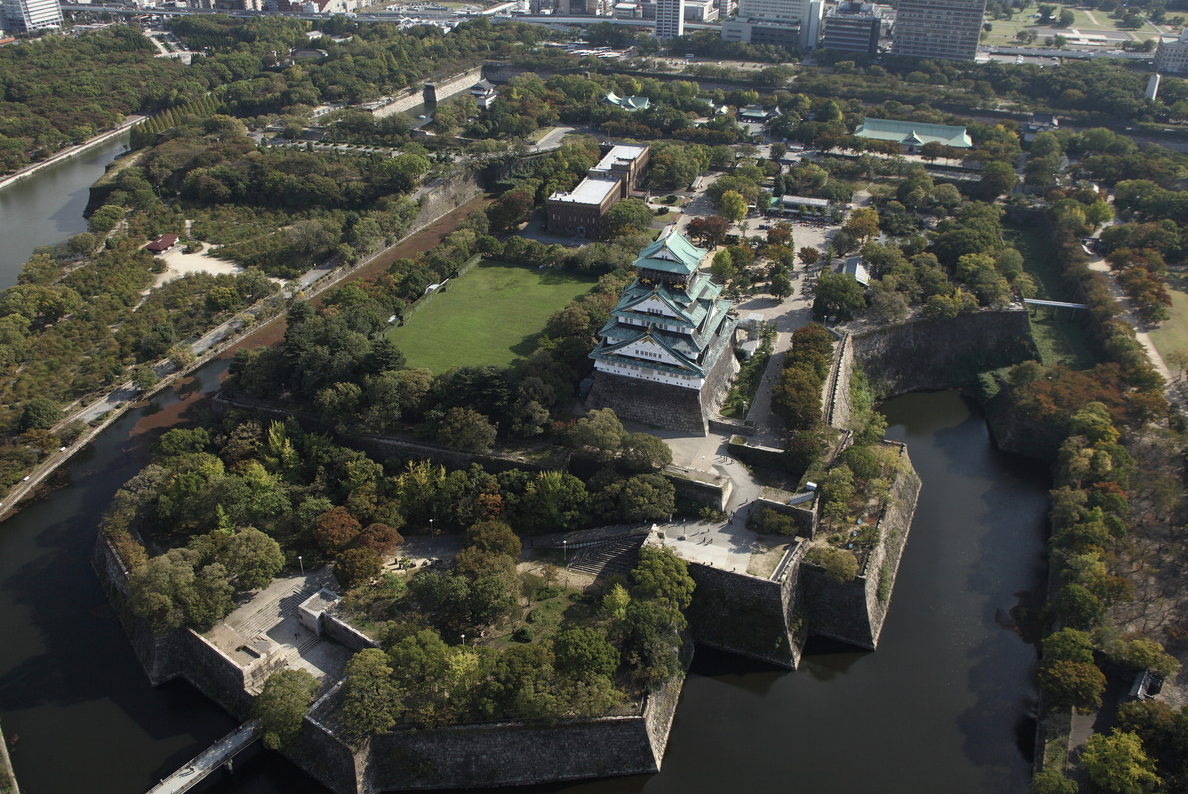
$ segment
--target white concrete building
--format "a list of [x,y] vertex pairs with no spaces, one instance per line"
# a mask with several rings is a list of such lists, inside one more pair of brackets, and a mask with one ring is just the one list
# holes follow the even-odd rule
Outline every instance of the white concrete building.
[[661,39],[670,39],[684,35],[684,18],[685,0],[658,0],[657,5],[655,35]]
[[892,54],[899,56],[961,60],[975,60],[987,0],[902,0],[898,5],[894,29]]
[[1163,36],[1160,41],[1155,54],[1155,70],[1159,73],[1170,73],[1181,74],[1188,73],[1188,28],[1184,28],[1178,36]]
[[62,27],[63,18],[59,0],[3,0],[1,7],[3,17],[0,21],[0,28],[21,32],[28,32],[41,29]]

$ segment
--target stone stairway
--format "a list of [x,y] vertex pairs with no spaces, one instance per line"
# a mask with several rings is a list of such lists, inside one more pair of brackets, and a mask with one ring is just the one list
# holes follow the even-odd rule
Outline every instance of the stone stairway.
[[231,625],[241,636],[248,640],[266,632],[286,618],[295,614],[298,606],[321,588],[321,584],[307,580],[304,586],[279,597],[262,605],[258,611],[238,625]]
[[614,574],[628,574],[636,564],[644,536],[637,536],[614,540],[580,549],[573,554],[567,567],[572,570],[593,574],[598,577],[604,577]]

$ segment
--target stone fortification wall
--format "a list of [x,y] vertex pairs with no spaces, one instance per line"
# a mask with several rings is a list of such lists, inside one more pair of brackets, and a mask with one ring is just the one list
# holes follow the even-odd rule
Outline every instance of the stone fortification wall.
[[687,565],[696,587],[689,611],[690,632],[697,643],[794,670],[799,664],[802,640],[798,598],[801,562],[805,549],[805,543],[795,540],[789,552],[776,570],[775,578],[767,579],[692,562]]
[[388,102],[374,108],[371,113],[374,119],[382,119],[400,112],[405,112],[425,102],[425,92],[423,88],[421,90],[410,89],[398,95]]
[[339,618],[331,611],[322,612],[321,627],[324,635],[355,652],[369,648],[379,648],[379,644],[369,637]]
[[843,428],[849,427],[853,409],[850,389],[854,357],[853,336],[846,332],[835,351],[835,375],[831,379],[831,391],[826,395],[825,422],[832,427]]
[[802,537],[812,539],[815,535],[819,526],[819,517],[816,507],[816,496],[813,500],[797,505],[791,505],[760,497],[754,501],[755,511],[766,508],[791,517],[797,529],[797,534]]
[[199,635],[188,629],[174,631],[164,635],[155,635],[146,621],[131,615],[125,607],[127,573],[114,548],[105,536],[100,533],[92,553],[92,564],[108,597],[118,614],[136,654],[152,685],[156,686],[176,678],[183,678],[232,714],[242,719],[246,718],[250,704],[249,686],[256,688],[282,661],[275,659],[261,659],[246,671]]
[[426,83],[424,87],[424,100],[428,103],[435,103],[443,101],[470,88],[483,79],[483,68],[481,65],[471,69],[466,72],[444,80]]
[[[902,468],[893,485],[889,501],[878,523],[879,541],[868,557],[864,568],[855,579],[842,584],[829,577],[820,566],[806,562],[802,565],[803,596],[808,618],[808,633],[839,640],[871,651],[876,648],[886,614],[895,578],[911,524],[920,487],[920,479],[912,467],[905,446],[896,443],[900,450]],[[880,582],[885,576],[886,582],[880,588]]]
[[420,197],[420,211],[417,218],[405,233],[406,237],[420,231],[450,212],[483,193],[483,187],[480,182],[480,170],[471,168],[462,168],[457,171],[426,185],[424,194]]
[[675,495],[679,498],[706,505],[720,511],[724,510],[733,489],[733,482],[728,478],[682,467],[670,465],[661,472],[674,486]]
[[599,371],[595,373],[593,385],[586,404],[591,408],[611,407],[619,418],[651,425],[704,435],[706,431],[705,420],[697,391],[668,384],[645,382],[611,373]]
[[330,728],[315,717],[325,703],[335,697],[342,685],[341,680],[314,703],[304,718],[298,740],[295,745],[282,754],[337,794],[358,794],[363,791],[358,782],[363,777],[361,760]]
[[1003,309],[985,309],[950,319],[918,318],[904,323],[865,330],[857,327],[853,331],[854,357],[862,366],[879,394],[897,394],[917,390],[954,388],[970,382],[981,372],[1039,358],[1031,335],[1027,310],[1020,305]]
[[[708,418],[716,415],[719,407],[740,367],[732,351],[726,348],[721,352],[699,391],[657,382],[645,381],[601,371],[595,373],[593,385],[586,404],[592,408],[612,408],[620,418],[636,421],[650,425],[706,435]],[[729,338],[730,332],[723,332],[724,338]]]

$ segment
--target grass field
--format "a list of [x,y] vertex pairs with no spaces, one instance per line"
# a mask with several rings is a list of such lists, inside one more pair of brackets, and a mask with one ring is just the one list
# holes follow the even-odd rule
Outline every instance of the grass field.
[[[1062,364],[1074,369],[1086,369],[1100,362],[1098,347],[1083,324],[1085,318],[1072,315],[1072,310],[1037,308],[1031,310],[1031,328],[1043,365]],[[1035,280],[1038,291],[1037,298],[1059,301],[1073,301],[1070,286],[1064,281],[1055,250],[1043,227],[1032,225],[1004,225],[1004,236],[1023,256],[1025,269]]]
[[[1096,10],[1090,12],[1072,5],[1053,3],[1056,7],[1053,18],[1058,18],[1062,10],[1072,10],[1076,17],[1074,23],[1068,27],[1084,33],[1094,33],[1109,32],[1120,33],[1132,40],[1140,42],[1149,38],[1156,38],[1165,31],[1149,21],[1145,21],[1143,27],[1137,30],[1123,30],[1116,25],[1117,21],[1104,11]],[[1027,12],[1016,14],[1012,20],[1001,19],[997,20],[986,19],[992,26],[992,31],[981,42],[990,45],[1009,45],[1016,44],[1015,37],[1018,32],[1025,29],[1041,29],[1045,31],[1036,41],[1035,46],[1041,45],[1045,37],[1053,34],[1046,32],[1057,27],[1053,24],[1038,25],[1036,20],[1030,15],[1036,12],[1033,5]]]
[[[1170,308],[1170,318],[1160,324],[1158,328],[1151,331],[1149,336],[1166,363],[1168,355],[1174,351],[1183,350],[1188,351],[1188,276],[1180,273],[1169,273],[1167,286],[1173,302]],[[1168,362],[1168,367],[1176,374],[1174,365]]]
[[402,326],[392,329],[389,337],[405,353],[409,367],[425,367],[437,373],[456,366],[489,365],[505,366],[530,354],[535,348],[535,340],[550,315],[593,287],[596,279],[566,272],[511,265],[497,260],[485,260],[465,275],[450,283]]

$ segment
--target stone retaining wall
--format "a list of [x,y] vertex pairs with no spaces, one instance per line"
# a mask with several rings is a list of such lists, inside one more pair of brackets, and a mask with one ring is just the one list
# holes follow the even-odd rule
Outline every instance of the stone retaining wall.
[[762,497],[754,500],[755,510],[766,508],[791,517],[797,528],[799,536],[811,539],[815,536],[819,523],[819,518],[816,508],[816,498],[802,505],[791,505],[767,499]]
[[733,483],[729,478],[707,474],[708,473],[676,466],[669,466],[661,472],[673,485],[676,497],[706,505],[720,511],[724,511],[733,490]]
[[857,328],[853,331],[854,357],[862,366],[878,394],[899,394],[912,391],[945,389],[959,387],[974,380],[978,373],[1040,358],[1031,335],[1028,313],[1024,307],[1014,305],[1004,309],[984,309],[949,319],[920,317],[903,323],[864,330]]
[[324,635],[355,652],[369,648],[379,648],[379,644],[363,633],[339,618],[331,611],[323,611],[321,618],[321,629]]
[[426,103],[436,103],[441,102],[470,88],[483,79],[483,65],[471,69],[464,73],[441,81],[425,83],[423,95]]
[[697,585],[689,612],[690,632],[697,643],[794,670],[799,663],[803,638],[799,608],[800,565],[806,545],[794,538],[791,559],[783,568],[777,581],[692,562],[688,563],[688,570]]
[[[865,570],[849,582],[839,583],[827,575],[821,567],[806,561],[803,566],[804,597],[809,623],[808,630],[812,634],[842,641],[864,649],[874,650],[877,646],[903,550],[910,528],[920,487],[920,479],[912,467],[905,446],[900,446],[902,468],[892,488],[888,505],[878,522],[879,540],[867,559]],[[879,598],[880,578],[887,576],[884,599]]]

